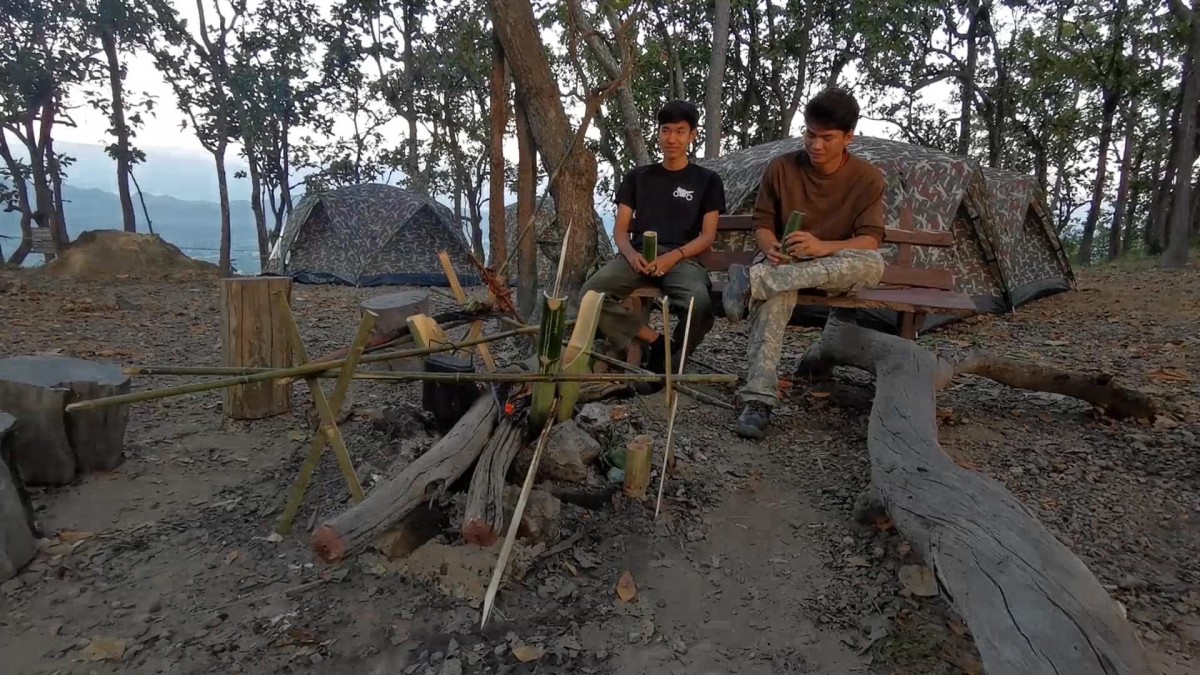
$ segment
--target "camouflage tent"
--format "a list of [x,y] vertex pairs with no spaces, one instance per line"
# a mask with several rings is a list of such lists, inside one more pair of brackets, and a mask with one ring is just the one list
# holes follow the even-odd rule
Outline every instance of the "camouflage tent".
[[1010,284],[1010,292],[1015,306],[1045,295],[1070,289],[1074,284],[1073,271],[1041,195],[1036,179],[1032,176],[984,166],[983,173],[986,179],[994,217],[996,240],[1000,263]]
[[438,252],[447,250],[456,273],[465,286],[479,283],[478,276],[470,262],[470,247],[449,208],[426,196],[389,185],[372,183],[344,187],[323,193],[305,195],[290,215],[265,269],[265,273],[289,275],[301,283],[331,283],[358,286],[401,285],[446,286],[448,281],[438,259]]
[[[1029,237],[1001,240],[994,211],[1001,203],[976,161],[920,146],[880,138],[857,136],[849,150],[881,168],[889,184],[884,198],[887,226],[896,228],[906,207],[911,208],[913,227],[954,233],[955,246],[945,249],[917,247],[914,266],[948,268],[954,271],[959,290],[972,297],[981,312],[1002,312],[1035,296],[1014,294],[1014,278],[1027,278],[1023,266],[1042,255],[1055,256],[1051,241]],[[723,176],[730,213],[751,213],[761,177],[772,158],[803,148],[802,138],[775,141],[700,162]],[[752,237],[720,242],[718,247],[743,251],[754,247]],[[865,312],[868,317],[895,327],[895,314],[888,312]],[[946,322],[949,317],[931,316],[925,322],[927,328]],[[809,318],[824,311],[806,309],[797,311]],[[884,255],[889,259],[896,251],[885,246]],[[1025,251],[1029,247],[1042,247],[1044,251]],[[1048,285],[1045,290],[1061,290]]]
[[[534,236],[538,237],[538,254],[537,258],[539,287],[546,288],[552,283],[557,273],[558,261],[562,243],[563,225],[558,222],[552,198],[547,196],[544,202],[536,199],[535,206],[541,203],[534,217]],[[514,202],[505,208],[505,237],[510,257],[513,260],[510,277],[515,281],[519,274],[519,266],[515,256],[521,224],[517,217],[517,206]],[[598,214],[595,214],[595,221],[598,234],[598,261],[605,261],[615,255],[614,247]]]

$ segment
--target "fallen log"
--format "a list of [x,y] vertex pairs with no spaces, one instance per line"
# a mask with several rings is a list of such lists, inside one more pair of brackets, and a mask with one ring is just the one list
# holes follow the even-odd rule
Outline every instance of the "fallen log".
[[966,374],[980,376],[1011,387],[1059,394],[1092,403],[1108,416],[1116,418],[1141,418],[1153,421],[1157,414],[1155,403],[1144,393],[1128,389],[1115,382],[1113,374],[1072,372],[1049,365],[983,353],[976,353],[957,363],[950,363],[940,371],[936,384],[938,390],[944,388],[954,376]]
[[325,562],[335,562],[384,533],[420,504],[428,501],[432,494],[450,485],[465,473],[478,458],[496,425],[497,408],[492,393],[488,392],[478,398],[469,410],[450,431],[394,478],[371,489],[365,499],[334,518],[325,522],[312,534],[311,546],[317,556]]
[[931,353],[904,339],[859,327],[850,313],[832,312],[820,337],[801,358],[808,366],[838,364],[857,367],[875,374],[876,390],[867,430],[867,446],[871,464],[871,485],[864,500],[888,511],[897,528],[915,545],[974,637],[987,675],[1046,675],[1072,673],[1138,675],[1152,672],[1145,652],[1133,630],[1092,572],[997,481],[958,466],[941,449],[936,438],[935,393],[938,361]]
[[523,446],[523,430],[507,418],[503,418],[497,427],[496,433],[492,436],[476,464],[468,493],[461,532],[465,541],[476,545],[487,547],[495,543],[503,533],[505,523],[504,496],[507,473],[511,463]]
[[16,575],[36,554],[36,543],[34,537],[36,530],[32,515],[32,509],[19,474],[12,463],[12,452],[16,419],[11,415],[0,411],[0,581],[5,581]]
[[104,409],[64,413],[71,405],[91,400],[124,395],[130,391],[130,378],[118,366],[59,356],[19,356],[0,360],[0,407],[16,417],[20,426],[13,450],[14,461],[21,476],[29,484],[67,484],[73,482],[79,473],[100,470],[111,470],[123,461],[124,438],[129,410],[128,405],[117,405]]

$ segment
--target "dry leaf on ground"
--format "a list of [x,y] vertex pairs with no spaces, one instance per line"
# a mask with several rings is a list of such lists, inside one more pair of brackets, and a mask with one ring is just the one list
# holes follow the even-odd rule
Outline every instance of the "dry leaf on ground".
[[617,594],[623,602],[632,602],[636,595],[636,585],[630,572],[626,569],[622,574],[617,584],[616,589]]
[[126,648],[126,641],[120,638],[104,637],[93,637],[84,650],[84,658],[90,661],[119,661],[123,658]]
[[520,661],[524,663],[536,660],[542,657],[545,652],[544,648],[539,645],[529,645],[521,644],[514,647],[512,651],[513,655]]

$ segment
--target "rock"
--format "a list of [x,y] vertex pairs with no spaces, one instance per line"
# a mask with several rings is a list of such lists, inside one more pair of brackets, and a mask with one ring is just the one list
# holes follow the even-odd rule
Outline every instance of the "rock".
[[1149,586],[1146,581],[1133,575],[1128,575],[1123,578],[1119,584],[1119,588],[1123,590],[1136,591],[1146,590]]
[[451,658],[444,662],[440,671],[440,675],[462,675],[463,669],[461,661],[457,659]]
[[[600,444],[577,425],[573,419],[554,426],[550,433],[544,453],[540,461],[538,475],[544,478],[569,482],[585,482],[589,477],[588,466],[598,458],[602,450]],[[532,459],[532,450],[526,447],[518,456],[514,463],[520,475],[526,473]]]
[[368,409],[363,412],[363,417],[376,429],[382,432],[391,440],[407,439],[425,432],[429,422],[427,415],[419,406],[409,403],[401,403],[396,405]]
[[[518,530],[518,537],[531,542],[551,542],[557,539],[559,532],[559,517],[561,510],[561,502],[556,496],[544,491],[535,489],[530,492]],[[505,485],[505,511],[510,515],[514,512],[520,493],[520,487],[513,485]]]
[[610,412],[609,406],[599,403],[589,403],[584,405],[576,416],[575,421],[582,430],[594,437],[603,437],[613,426],[612,416]]

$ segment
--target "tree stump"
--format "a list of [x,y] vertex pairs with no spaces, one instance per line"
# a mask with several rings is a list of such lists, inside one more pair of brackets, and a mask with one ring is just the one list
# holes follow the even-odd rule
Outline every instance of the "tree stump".
[[[276,292],[285,293],[290,302],[293,283],[289,277],[256,277],[252,278],[225,278],[220,281],[220,299],[222,315],[222,366],[285,368],[294,365],[288,326],[271,295]],[[288,380],[274,380],[230,387],[223,390],[223,408],[225,416],[235,419],[260,419],[290,412],[292,408],[292,382]]]
[[908,340],[859,327],[849,312],[832,312],[819,340],[802,356],[802,368],[840,364],[861,368],[875,374],[876,390],[868,425],[867,446],[871,463],[871,486],[867,501],[888,510],[897,528],[913,542],[975,638],[987,675],[1046,675],[1072,673],[1139,675],[1152,672],[1147,656],[1134,631],[1091,571],[997,481],[956,465],[938,445],[935,412],[935,382],[939,372],[937,357]]
[[382,335],[394,335],[407,330],[406,318],[416,314],[429,314],[429,303],[430,293],[426,291],[414,290],[375,296],[364,300],[360,307],[361,311],[371,310],[377,315],[372,334],[372,339]]
[[35,556],[36,550],[32,510],[20,476],[14,469],[12,462],[12,452],[16,419],[9,414],[0,411],[0,581],[10,579]]
[[131,386],[130,379],[118,366],[59,356],[21,356],[0,360],[0,407],[14,415],[17,420],[13,456],[19,474],[27,484],[68,484],[80,473],[113,469],[123,461],[124,439],[129,410],[127,403],[66,414],[64,409],[69,403],[129,393]]

